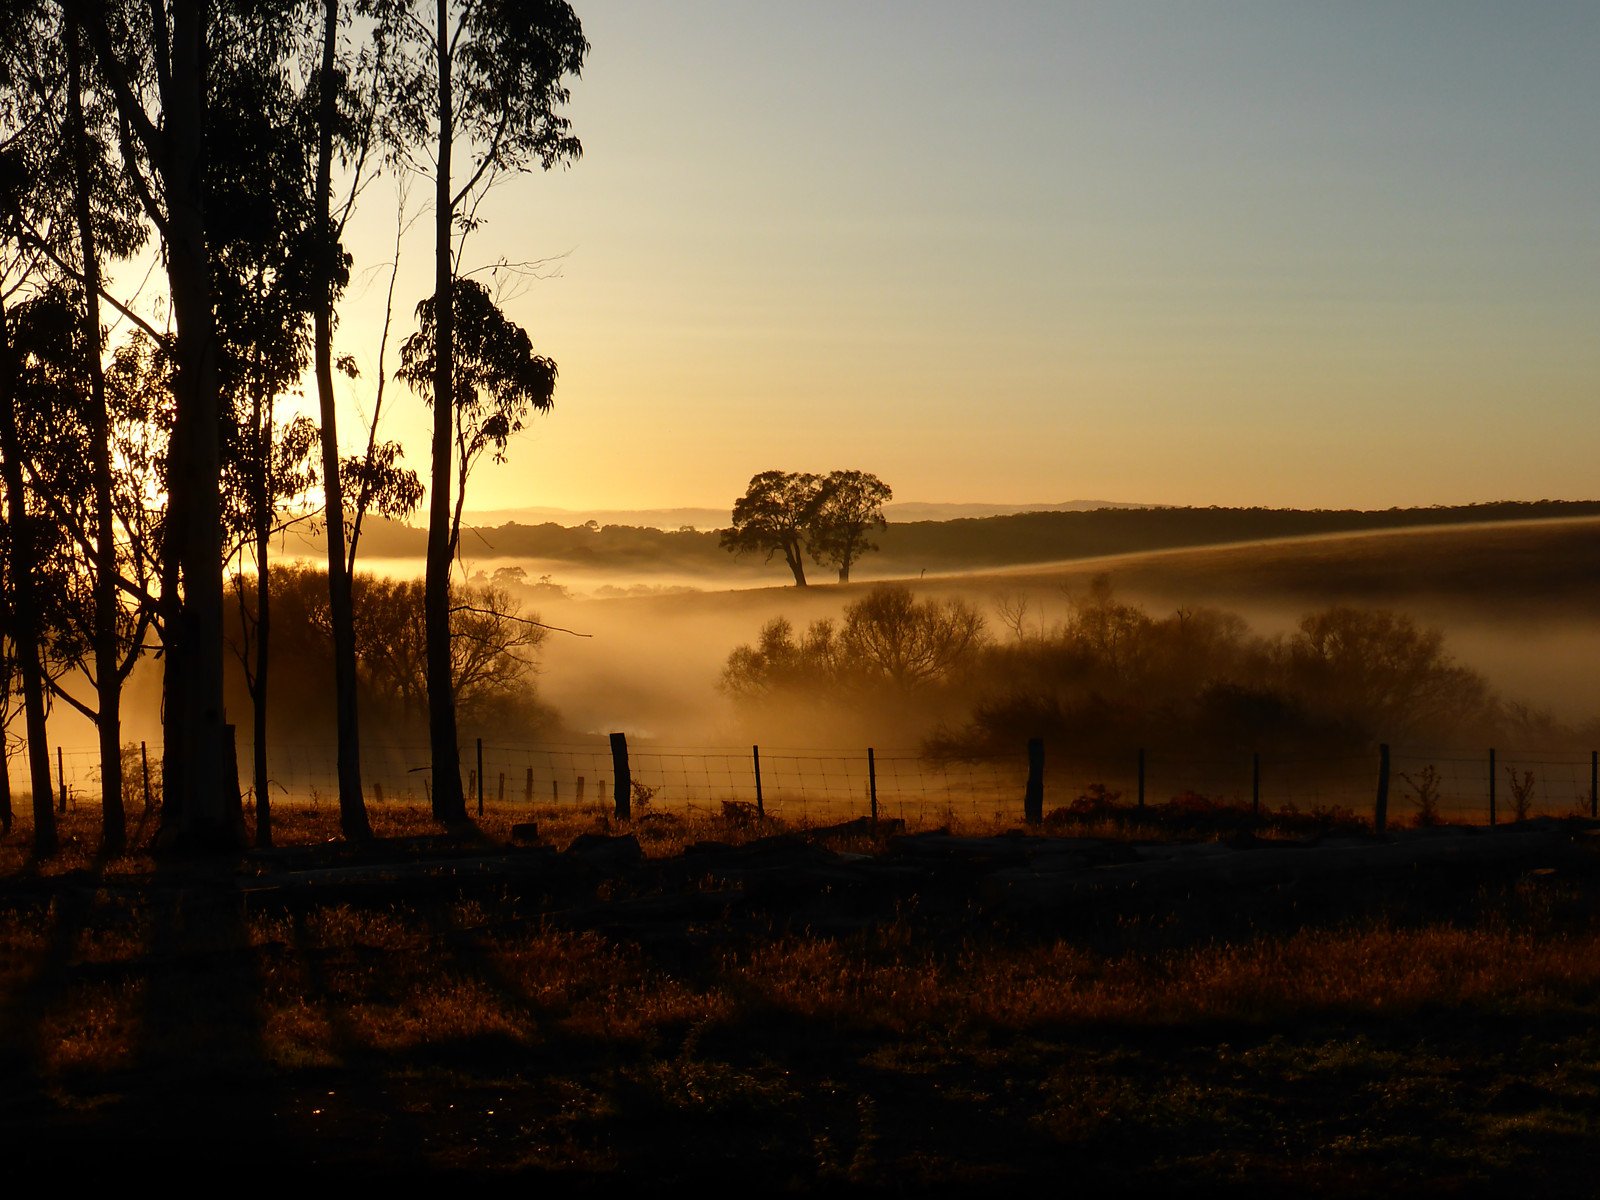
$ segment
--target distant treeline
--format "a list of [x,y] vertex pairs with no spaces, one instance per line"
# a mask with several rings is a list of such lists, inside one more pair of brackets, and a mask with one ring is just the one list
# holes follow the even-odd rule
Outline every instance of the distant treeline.
[[[900,573],[1004,566],[1238,542],[1454,524],[1600,516],[1600,501],[1539,501],[1375,510],[1238,508],[1107,508],[1085,511],[1046,511],[1003,516],[891,524],[878,538],[881,552],[863,561],[868,570]],[[586,565],[720,573],[732,569],[782,578],[782,562],[774,569],[757,561],[735,563],[718,545],[718,531],[671,531],[624,525],[507,524],[463,535],[466,552],[488,558],[540,559]],[[426,532],[387,522],[365,534],[370,554],[392,557],[423,556]]]

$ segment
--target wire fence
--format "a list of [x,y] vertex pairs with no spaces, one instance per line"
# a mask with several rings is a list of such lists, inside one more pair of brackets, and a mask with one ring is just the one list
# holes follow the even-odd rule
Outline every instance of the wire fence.
[[[1024,744],[1014,753],[956,759],[931,757],[912,749],[819,749],[776,747],[681,747],[636,740],[625,748],[629,803],[670,811],[720,811],[724,805],[742,805],[797,823],[817,823],[870,814],[923,822],[949,816],[1013,821],[1022,820],[1031,764]],[[1135,748],[1117,753],[1052,754],[1042,773],[1042,815],[1058,809],[1198,803],[1308,813],[1344,811],[1370,819],[1379,785],[1380,757],[1377,751],[1324,754],[1185,753]],[[1445,747],[1394,747],[1389,757],[1388,819],[1486,824],[1535,816],[1595,814],[1600,761],[1596,752],[1527,752]],[[615,805],[619,760],[607,741],[507,745],[483,740],[462,746],[461,773],[470,808],[481,800],[498,808]],[[370,804],[427,806],[432,796],[430,753],[427,744],[369,741],[363,745],[363,784]],[[272,798],[336,807],[338,788],[334,743],[297,742],[271,745],[268,764]],[[61,803],[98,805],[100,768],[97,751],[56,749],[54,761]],[[159,803],[160,772],[157,752],[132,745],[122,756],[127,804]],[[246,800],[251,799],[252,746],[238,744],[239,773]]]

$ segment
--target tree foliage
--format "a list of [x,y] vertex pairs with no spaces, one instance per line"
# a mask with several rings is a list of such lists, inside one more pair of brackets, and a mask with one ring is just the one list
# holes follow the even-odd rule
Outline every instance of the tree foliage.
[[837,567],[839,582],[848,583],[851,567],[861,554],[878,548],[868,540],[872,532],[886,527],[881,506],[893,497],[891,489],[873,474],[854,470],[830,472],[827,476],[772,470],[757,474],[733,507],[731,527],[721,533],[720,544],[734,554],[763,553],[768,561],[780,551],[798,586],[807,586],[804,559],[808,555],[817,563]]
[[779,616],[764,626],[755,645],[738,647],[731,653],[722,676],[723,690],[746,699],[817,689],[842,693],[885,692],[905,694],[949,684],[961,678],[985,642],[985,622],[981,615],[961,600],[917,599],[904,585],[879,585],[845,608],[841,622],[825,619],[814,621],[798,639],[790,622]]
[[734,503],[731,527],[721,533],[720,543],[724,548],[736,554],[763,553],[768,561],[780,551],[798,587],[807,585],[804,566],[804,542],[820,497],[821,478],[815,475],[770,470],[753,475],[745,493]]
[[[458,544],[461,513],[471,468],[487,453],[501,463],[510,437],[521,431],[530,411],[547,411],[552,407],[557,368],[552,360],[534,353],[529,335],[502,312],[482,284],[472,279],[455,279],[453,286],[454,345],[452,354],[454,414],[453,421],[457,487],[448,541],[452,556]],[[418,330],[402,344],[399,377],[433,405],[438,351],[438,321],[433,297],[426,298],[417,305]]]
[[875,475],[856,470],[832,471],[822,480],[808,527],[807,546],[809,552],[818,563],[837,567],[839,583],[849,583],[851,566],[860,555],[878,549],[869,539],[873,532],[887,527],[881,507],[892,498],[892,489]]

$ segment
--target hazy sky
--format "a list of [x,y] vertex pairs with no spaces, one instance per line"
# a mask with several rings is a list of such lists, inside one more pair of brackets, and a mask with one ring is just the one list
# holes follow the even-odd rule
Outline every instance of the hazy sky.
[[[592,52],[568,111],[586,152],[571,170],[514,178],[492,194],[466,264],[562,256],[557,277],[536,280],[506,305],[560,369],[555,408],[516,440],[509,466],[482,468],[467,507],[729,505],[757,470],[854,467],[879,473],[902,499],[1019,502],[1091,497],[1168,503],[1366,506],[1600,494],[1600,3],[1358,2],[976,3],[578,0]],[[367,192],[341,346],[370,364],[386,274],[360,272],[390,258],[393,189],[385,182]],[[430,282],[426,219],[402,257],[400,330]],[[422,407],[399,389],[390,434],[425,468]]]

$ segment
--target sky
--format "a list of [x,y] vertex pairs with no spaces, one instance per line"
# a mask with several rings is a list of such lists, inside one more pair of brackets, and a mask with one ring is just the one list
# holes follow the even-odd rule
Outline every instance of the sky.
[[[500,278],[506,310],[560,368],[554,407],[515,438],[506,465],[483,464],[469,484],[468,510],[539,506],[593,509],[731,504],[759,470],[871,470],[903,500],[1023,503],[1093,498],[1146,503],[1355,507],[1600,496],[1600,56],[1600,3],[1451,0],[1072,2],[577,0],[591,51],[566,111],[585,151],[571,168],[511,177],[488,196],[462,265],[547,259],[539,278]],[[367,190],[350,241],[357,273],[341,314],[340,345],[367,368],[350,393],[343,436],[368,406],[394,230],[395,186],[385,179]],[[394,343],[412,327],[411,307],[432,287],[427,214],[402,245]],[[383,429],[426,474],[426,410],[397,384],[388,394]]]

